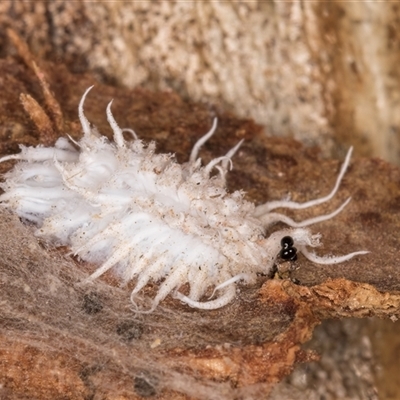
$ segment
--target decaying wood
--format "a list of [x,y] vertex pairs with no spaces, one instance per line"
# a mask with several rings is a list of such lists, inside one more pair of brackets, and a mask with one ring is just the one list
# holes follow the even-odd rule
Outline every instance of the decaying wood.
[[[276,135],[293,136],[302,141],[322,144],[326,154],[340,146],[354,145],[358,154],[379,156],[393,163],[400,163],[400,119],[398,111],[398,95],[400,88],[400,76],[398,72],[400,36],[397,31],[400,11],[397,1],[302,1],[294,0],[217,2],[168,0],[129,2],[96,2],[57,0],[24,1],[2,0],[0,4],[0,26],[13,28],[21,34],[36,54],[66,64],[74,72],[92,71],[103,80],[131,88],[140,85],[159,90],[171,87],[190,99],[221,104],[238,115],[251,117]],[[0,43],[3,55],[10,46],[4,31],[0,33]]]

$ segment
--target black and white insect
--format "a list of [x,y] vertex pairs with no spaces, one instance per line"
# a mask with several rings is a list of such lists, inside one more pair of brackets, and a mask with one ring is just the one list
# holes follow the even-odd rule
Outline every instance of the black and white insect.
[[297,259],[297,250],[294,246],[294,242],[292,237],[290,236],[286,236],[281,239],[281,246],[282,248],[279,254],[282,259],[288,261],[296,261]]
[[[307,248],[319,246],[320,235],[311,233],[306,227],[334,217],[348,204],[350,198],[332,213],[297,222],[273,209],[302,209],[318,205],[331,200],[336,193],[350,161],[351,148],[347,155],[333,189],[327,196],[301,203],[286,200],[270,201],[258,206],[246,200],[242,191],[226,192],[226,176],[232,165],[231,159],[239,149],[242,141],[226,153],[203,166],[199,154],[201,147],[215,132],[217,125],[216,118],[210,131],[196,142],[186,163],[178,164],[172,154],[155,154],[155,142],[145,143],[136,138],[127,142],[111,111],[111,103],[107,106],[106,115],[114,134],[114,142],[110,141],[91,126],[84,114],[84,103],[90,87],[80,101],[78,112],[84,135],[77,143],[66,137],[59,138],[54,147],[21,147],[21,153],[0,158],[0,162],[18,160],[14,168],[5,175],[5,182],[0,186],[6,192],[0,196],[0,206],[8,208],[37,226],[36,235],[56,245],[68,245],[71,249],[71,253],[100,267],[86,281],[92,281],[111,269],[125,282],[136,281],[130,298],[137,308],[137,294],[152,281],[159,286],[150,310],[137,312],[151,312],[169,294],[192,307],[210,310],[225,306],[236,297],[236,282],[243,281],[247,285],[254,284],[258,274],[269,274],[278,258],[294,261],[299,252],[316,264],[338,264],[367,251],[358,251],[342,256],[318,256]],[[278,222],[282,222],[289,227],[266,234]],[[181,288],[186,284],[190,285],[188,294],[182,293]],[[204,298],[213,289],[214,299]]]

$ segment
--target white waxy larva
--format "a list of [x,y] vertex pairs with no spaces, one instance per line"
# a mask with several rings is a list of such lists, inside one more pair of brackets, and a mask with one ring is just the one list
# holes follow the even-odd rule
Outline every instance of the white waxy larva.
[[[297,223],[283,214],[270,211],[277,208],[300,209],[317,205],[330,200],[336,193],[350,160],[350,148],[331,194],[324,197],[303,203],[288,201],[271,201],[257,207],[245,199],[241,191],[227,193],[225,177],[232,164],[231,159],[240,146],[241,142],[224,156],[216,158],[203,167],[198,156],[201,146],[215,133],[217,122],[215,118],[211,130],[194,145],[188,162],[181,165],[169,154],[155,154],[155,143],[143,144],[132,130],[133,141],[126,141],[111,111],[111,102],[107,108],[107,118],[114,133],[114,142],[110,142],[93,128],[85,117],[83,107],[89,88],[82,97],[79,106],[79,117],[83,130],[83,138],[73,146],[66,138],[59,138],[54,147],[22,147],[19,154],[2,157],[0,162],[11,159],[21,160],[5,176],[5,182],[0,186],[6,192],[0,196],[0,205],[10,209],[26,220],[34,222],[38,227],[35,234],[57,245],[68,245],[74,254],[87,261],[101,265],[86,281],[92,281],[113,267],[123,281],[137,280],[131,298],[133,303],[138,292],[150,282],[159,283],[158,291],[152,302],[150,313],[169,293],[192,307],[203,309],[216,309],[230,303],[236,295],[236,283],[241,280],[247,285],[254,284],[258,273],[269,274],[279,256],[283,237],[290,236],[298,251],[314,263],[334,264],[368,252],[360,251],[337,257],[320,257],[305,248],[319,246],[319,235],[313,235],[304,227],[335,217],[347,204],[350,198],[334,212]],[[290,226],[266,236],[266,229],[277,222],[282,222]],[[189,295],[181,294],[180,289],[187,282],[190,288]],[[211,299],[203,298],[213,290],[216,297]],[[210,174],[215,167],[217,174]]]

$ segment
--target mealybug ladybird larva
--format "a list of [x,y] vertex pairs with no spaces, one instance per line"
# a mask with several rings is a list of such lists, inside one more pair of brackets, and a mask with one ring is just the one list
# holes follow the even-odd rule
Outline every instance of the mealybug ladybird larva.
[[293,246],[294,244],[293,238],[289,236],[286,236],[281,239],[281,246],[282,248],[279,254],[282,259],[288,261],[296,261],[297,259],[297,249]]
[[[69,245],[72,253],[89,262],[99,264],[98,268],[86,281],[92,281],[113,267],[123,281],[137,280],[130,298],[135,305],[135,295],[150,282],[157,282],[159,287],[150,310],[137,312],[151,312],[169,294],[192,307],[203,309],[216,309],[224,306],[233,300],[236,294],[236,283],[241,280],[250,285],[254,283],[258,273],[270,273],[278,256],[291,259],[300,253],[313,262],[323,264],[335,264],[368,252],[358,251],[338,257],[318,256],[306,248],[319,246],[320,234],[313,235],[305,227],[334,217],[345,207],[349,199],[332,213],[298,222],[272,210],[279,208],[300,209],[314,206],[329,201],[336,193],[350,160],[351,148],[342,166],[334,188],[328,196],[302,203],[287,201],[273,201],[257,206],[245,199],[242,190],[227,193],[225,177],[232,164],[231,159],[240,147],[241,141],[225,155],[214,159],[203,167],[198,156],[201,146],[215,133],[217,122],[215,118],[210,131],[194,145],[188,162],[179,165],[171,154],[155,154],[155,142],[145,144],[132,133],[133,141],[126,141],[111,111],[111,102],[105,112],[114,135],[113,143],[99,133],[85,117],[83,107],[89,88],[82,97],[79,106],[79,117],[83,130],[83,137],[76,143],[64,137],[58,139],[54,147],[21,147],[21,153],[0,158],[0,162],[12,159],[19,160],[12,170],[5,174],[6,181],[0,186],[6,192],[0,196],[0,205],[14,211],[21,217],[37,225],[36,235],[59,245]],[[277,222],[284,222],[290,228],[278,230],[266,237],[266,229]],[[187,282],[190,288],[189,295],[181,294],[180,289]],[[206,292],[214,288],[215,299],[204,299]]]

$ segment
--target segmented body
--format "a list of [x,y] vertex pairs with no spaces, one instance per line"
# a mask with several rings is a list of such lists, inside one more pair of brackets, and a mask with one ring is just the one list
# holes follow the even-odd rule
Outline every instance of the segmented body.
[[[21,160],[6,176],[6,181],[0,185],[6,192],[0,196],[0,204],[14,211],[21,217],[37,224],[36,235],[51,241],[56,245],[69,245],[74,254],[87,261],[98,264],[99,268],[86,280],[92,281],[113,267],[124,281],[136,280],[136,285],[131,296],[133,303],[139,291],[150,282],[157,282],[159,287],[149,313],[169,294],[195,308],[212,309],[221,307],[233,300],[236,294],[236,283],[241,279],[247,284],[253,284],[258,273],[269,273],[281,251],[281,240],[288,235],[293,241],[289,248],[302,253],[315,263],[331,264],[345,261],[365,251],[359,251],[340,257],[319,257],[307,250],[307,246],[316,247],[319,243],[319,235],[313,235],[304,227],[333,217],[343,209],[350,199],[332,213],[297,223],[284,215],[270,211],[278,207],[300,209],[323,203],[334,196],[349,162],[351,150],[347,156],[333,190],[328,196],[302,204],[289,201],[273,201],[257,207],[245,199],[241,191],[227,193],[225,177],[231,164],[231,158],[240,146],[241,142],[224,156],[215,159],[203,167],[198,154],[201,147],[213,134],[216,128],[216,119],[211,130],[197,142],[187,163],[178,164],[171,154],[156,154],[154,141],[146,145],[138,139],[126,141],[111,112],[111,102],[107,108],[107,117],[114,133],[114,142],[110,142],[91,127],[83,112],[83,105],[90,87],[83,96],[79,106],[79,115],[84,135],[78,143],[60,137],[53,148],[21,146],[21,153],[1,158],[0,162],[10,159]],[[279,221],[286,223],[290,228],[276,231],[267,237],[265,229]],[[209,289],[214,289],[214,300],[202,299]],[[180,289],[187,282],[191,288],[188,295],[181,294]],[[215,167],[217,174],[211,174]]]

